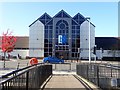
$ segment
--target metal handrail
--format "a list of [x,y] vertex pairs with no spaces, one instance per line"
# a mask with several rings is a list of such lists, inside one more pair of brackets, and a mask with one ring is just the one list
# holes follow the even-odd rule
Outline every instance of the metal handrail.
[[[99,64],[91,63],[93,64],[86,63],[86,64],[84,63],[80,63],[82,64],[78,64],[77,67],[77,74],[83,77],[84,78],[85,78],[97,85],[104,90],[111,89],[113,88],[113,86],[116,88],[120,88],[120,82],[119,84],[120,80],[120,75],[119,77],[120,68],[119,66],[110,64]],[[114,81],[114,84],[113,83]]]
[[7,75],[2,75],[0,78],[7,78],[7,77],[17,73],[24,70],[29,68],[40,64],[45,64],[43,63],[37,63],[39,64],[32,65],[22,68],[12,71],[11,72],[6,74]]
[[39,64],[28,66],[24,68],[16,70],[11,72],[6,75],[3,75],[2,78],[4,78],[0,83],[0,88],[3,88],[1,89],[0,90],[9,90],[9,89],[11,90],[15,88],[21,89],[24,88],[26,90],[28,90],[30,88],[34,88],[38,89],[42,84],[52,73],[52,65],[48,64],[40,63]]

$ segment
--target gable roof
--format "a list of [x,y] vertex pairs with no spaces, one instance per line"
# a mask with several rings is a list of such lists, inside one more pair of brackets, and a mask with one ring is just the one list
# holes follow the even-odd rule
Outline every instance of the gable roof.
[[[67,13],[63,10],[59,11],[54,17],[52,17],[48,14],[46,12],[36,20],[31,24],[30,23],[29,27],[35,23],[35,22],[39,20],[41,22],[45,25],[46,24],[48,24],[52,22],[51,20],[53,20],[53,18],[72,18],[72,21],[75,21],[78,25],[79,23],[79,25],[83,23],[86,19],[84,16],[79,13],[76,14],[73,18]],[[90,22],[94,27],[96,26],[94,24]]]
[[31,24],[30,23],[29,27],[35,23],[35,22],[39,20],[40,21],[44,24],[45,24],[51,20],[52,18],[50,15],[45,12],[45,13],[36,20]]
[[51,20],[52,18],[50,15],[45,12],[42,16],[37,19],[40,21],[44,24],[45,24]]
[[71,18],[71,16],[63,10],[59,11],[54,17],[55,18]]
[[85,17],[83,16],[79,13],[78,13],[71,19],[74,19],[78,24],[82,24],[85,20]]

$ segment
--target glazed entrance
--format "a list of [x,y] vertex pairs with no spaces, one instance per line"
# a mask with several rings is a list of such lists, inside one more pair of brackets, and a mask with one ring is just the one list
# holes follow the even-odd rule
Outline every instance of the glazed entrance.
[[67,60],[69,59],[69,52],[67,51],[56,51],[55,54],[55,56],[62,59]]

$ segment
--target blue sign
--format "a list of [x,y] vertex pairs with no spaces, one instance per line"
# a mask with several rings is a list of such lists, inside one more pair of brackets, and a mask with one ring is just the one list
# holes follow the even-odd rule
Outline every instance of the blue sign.
[[67,35],[59,35],[58,38],[58,43],[62,44],[66,44],[67,41],[66,36]]

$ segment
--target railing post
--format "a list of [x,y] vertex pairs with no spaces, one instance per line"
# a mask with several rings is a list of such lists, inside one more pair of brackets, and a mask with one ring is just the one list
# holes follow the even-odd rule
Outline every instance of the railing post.
[[18,63],[17,68],[18,70],[19,68],[19,64],[21,63]]
[[56,63],[55,66],[55,71],[57,68],[56,67]]
[[72,69],[71,64],[70,62],[69,66],[70,64],[70,72],[72,70],[71,67]]
[[99,87],[99,65],[97,65],[97,84]]
[[29,71],[27,71],[26,76],[26,90],[28,90],[28,89],[29,83],[28,85],[29,81]]
[[[87,68],[86,73],[86,79],[90,79],[88,77],[88,69],[89,67],[87,63],[86,66],[82,66]],[[84,67],[84,69],[85,69],[85,68]]]
[[5,87],[3,83],[2,85],[2,89],[0,90],[5,90]]
[[112,64],[111,66],[111,78],[112,76]]

